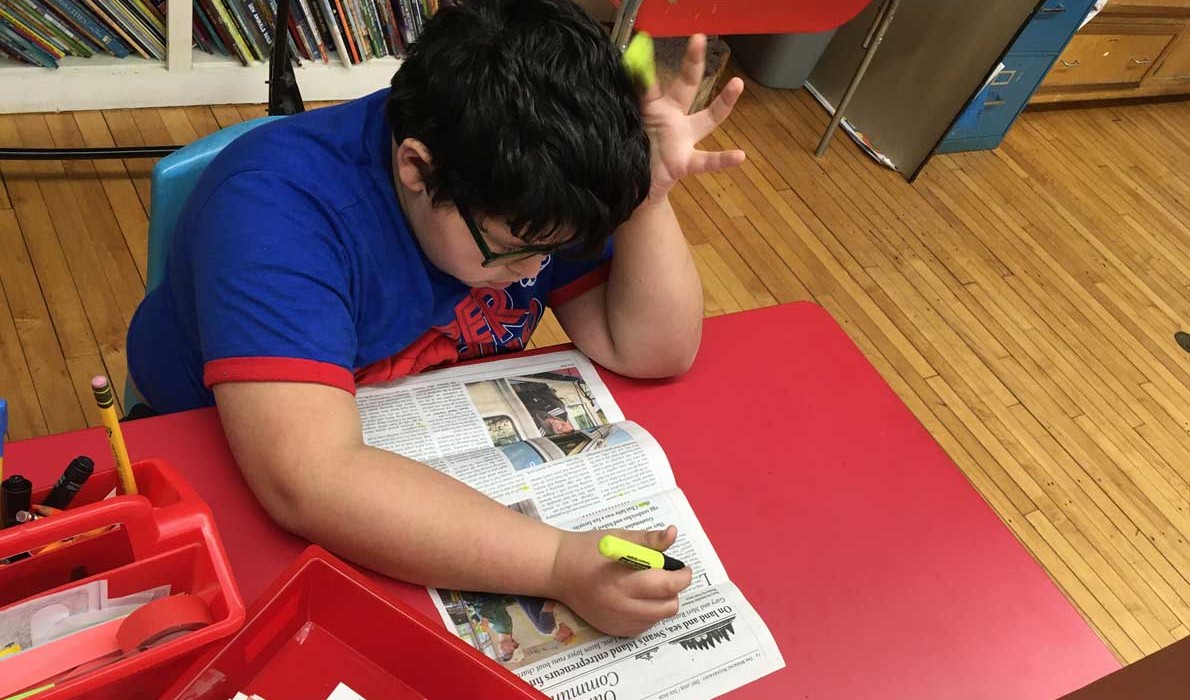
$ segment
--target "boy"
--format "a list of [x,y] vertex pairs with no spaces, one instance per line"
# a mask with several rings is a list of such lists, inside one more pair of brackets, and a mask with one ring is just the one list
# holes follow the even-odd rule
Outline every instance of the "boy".
[[[440,10],[393,79],[391,90],[265,125],[236,140],[209,166],[183,212],[162,284],[147,296],[132,323],[127,350],[133,384],[157,413],[217,404],[233,454],[262,505],[282,526],[349,559],[396,578],[442,588],[514,593],[560,600],[599,630],[630,636],[677,612],[677,594],[690,583],[690,570],[635,572],[598,555],[598,532],[568,533],[522,516],[425,465],[363,444],[354,386],[388,380],[451,362],[523,348],[548,302],[577,347],[610,370],[640,378],[673,375],[687,370],[699,344],[702,311],[700,282],[666,194],[680,176],[738,165],[743,152],[702,153],[693,145],[726,118],[743,87],[737,78],[704,113],[685,115],[702,74],[705,39],[692,39],[681,76],[664,96],[657,88],[639,97],[601,27],[569,0],[478,0]],[[672,527],[663,532],[620,534],[662,550],[677,536]]]

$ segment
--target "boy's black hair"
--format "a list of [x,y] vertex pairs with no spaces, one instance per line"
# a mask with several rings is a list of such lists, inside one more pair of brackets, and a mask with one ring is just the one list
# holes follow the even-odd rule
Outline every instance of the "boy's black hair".
[[649,143],[642,125],[639,98],[615,48],[598,23],[572,0],[473,0],[453,5],[444,4],[409,50],[403,64],[394,77],[387,110],[396,143],[411,137],[426,144],[433,163],[426,179],[435,205],[461,200],[473,212],[507,220],[515,236],[529,243],[547,240],[558,231],[572,230],[574,247],[596,251],[644,199],[650,186]]

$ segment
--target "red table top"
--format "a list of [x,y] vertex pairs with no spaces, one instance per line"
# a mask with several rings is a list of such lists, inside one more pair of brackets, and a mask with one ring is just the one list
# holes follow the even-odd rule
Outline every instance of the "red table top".
[[[821,32],[838,27],[854,18],[872,0],[646,0],[638,11],[636,26],[657,36],[687,36],[697,33],[728,35],[744,34],[791,33]],[[612,0],[618,6],[621,0]]]
[[[731,577],[769,625],[788,667],[730,694],[730,698],[879,700],[935,698],[1053,700],[1115,670],[1120,666],[1076,611],[828,314],[813,304],[798,303],[707,320],[698,364],[678,381],[637,382],[603,373],[624,413],[654,434],[667,452],[676,475]],[[125,437],[133,458],[168,458],[212,506],[245,601],[251,603],[306,544],[273,525],[241,480],[212,409],[126,423]],[[88,452],[102,469],[112,462],[100,429],[13,443],[5,461],[8,474],[22,472],[39,486],[55,479],[73,455]],[[435,617],[424,589],[384,579],[397,595]]]

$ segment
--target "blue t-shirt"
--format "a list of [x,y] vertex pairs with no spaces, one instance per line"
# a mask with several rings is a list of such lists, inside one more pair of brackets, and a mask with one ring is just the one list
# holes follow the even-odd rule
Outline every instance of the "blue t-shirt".
[[524,349],[547,304],[562,304],[606,280],[610,243],[600,260],[576,261],[548,258],[538,277],[502,289],[472,289],[433,266],[423,254],[398,203],[392,172],[391,132],[385,111],[388,89],[351,102],[296,115],[258,127],[232,142],[207,168],[185,206],[173,239],[162,283],[144,299],[131,324],[127,350],[132,380],[155,411],[170,412],[215,404],[211,386],[224,381],[288,381],[321,383],[353,392],[357,384],[382,382],[464,359]]

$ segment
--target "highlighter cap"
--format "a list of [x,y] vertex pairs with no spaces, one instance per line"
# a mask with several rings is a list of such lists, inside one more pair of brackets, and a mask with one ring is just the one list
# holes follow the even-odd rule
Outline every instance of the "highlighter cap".
[[85,481],[93,473],[95,465],[94,461],[89,457],[85,455],[81,455],[74,458],[66,468],[65,473],[72,481]]
[[84,455],[74,458],[66,468],[62,475],[46,497],[42,505],[58,509],[65,509],[84,485],[93,472],[95,466],[93,460]]
[[19,523],[16,519],[18,512],[28,510],[31,504],[32,482],[20,475],[14,475],[0,482],[0,510],[3,514],[3,527],[9,527]]
[[656,82],[655,46],[652,38],[648,33],[642,31],[636,34],[623,54],[622,61],[625,68],[631,78],[638,88],[647,92]]
[[32,482],[21,475],[17,474],[11,476],[0,483],[0,489],[6,494],[24,494],[32,492]]

